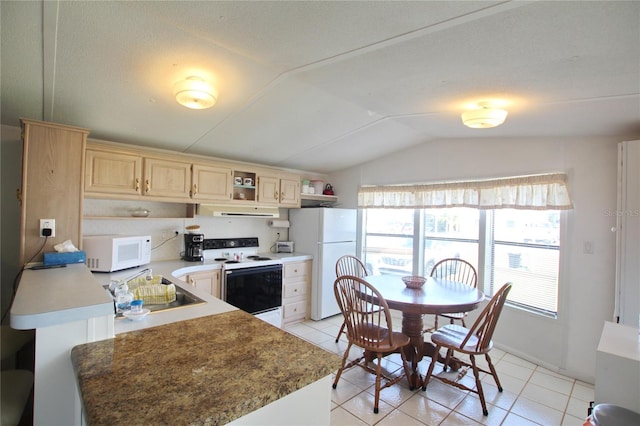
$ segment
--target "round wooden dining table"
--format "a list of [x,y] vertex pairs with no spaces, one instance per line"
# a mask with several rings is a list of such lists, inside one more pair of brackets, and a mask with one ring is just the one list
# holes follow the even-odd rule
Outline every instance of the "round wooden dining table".
[[390,309],[402,311],[402,332],[410,338],[410,344],[403,349],[411,365],[413,373],[410,382],[414,388],[422,387],[422,379],[418,371],[418,364],[424,355],[431,356],[436,348],[429,342],[424,342],[424,329],[423,318],[425,314],[440,314],[472,311],[478,307],[485,297],[481,291],[466,284],[429,277],[423,286],[417,290],[406,287],[400,276],[390,275],[372,275],[363,278],[377,289],[385,299]]

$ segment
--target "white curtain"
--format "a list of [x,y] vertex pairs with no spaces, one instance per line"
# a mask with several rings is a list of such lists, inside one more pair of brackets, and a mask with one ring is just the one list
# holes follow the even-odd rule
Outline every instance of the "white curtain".
[[480,209],[490,209],[507,208],[537,210],[564,210],[573,208],[566,182],[567,178],[565,173],[550,174],[527,176],[499,179],[431,184],[398,185],[378,186],[360,186],[358,194],[358,208],[425,208],[470,207]]

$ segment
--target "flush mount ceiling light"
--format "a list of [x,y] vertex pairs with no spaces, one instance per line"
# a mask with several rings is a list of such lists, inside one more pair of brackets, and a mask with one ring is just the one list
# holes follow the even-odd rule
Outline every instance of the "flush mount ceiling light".
[[488,102],[478,102],[478,109],[462,112],[462,118],[463,124],[471,128],[492,128],[501,125],[505,120],[508,113],[506,110],[492,108]]
[[186,107],[193,109],[205,109],[214,106],[217,100],[217,93],[204,79],[193,76],[175,84],[174,89],[174,93],[177,102]]

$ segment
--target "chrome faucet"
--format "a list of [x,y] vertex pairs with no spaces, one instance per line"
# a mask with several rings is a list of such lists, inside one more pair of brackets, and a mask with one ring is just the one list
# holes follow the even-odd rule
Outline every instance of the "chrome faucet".
[[115,294],[117,289],[124,284],[127,284],[134,279],[140,277],[146,273],[146,280],[150,282],[153,278],[152,273],[152,268],[146,268],[133,275],[124,279],[116,280],[111,280],[109,287],[110,291]]

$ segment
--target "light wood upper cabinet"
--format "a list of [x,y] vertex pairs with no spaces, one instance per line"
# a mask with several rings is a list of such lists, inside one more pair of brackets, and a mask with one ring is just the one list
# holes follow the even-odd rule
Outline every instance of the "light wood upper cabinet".
[[[20,264],[29,261],[42,261],[43,257],[42,253],[54,251],[53,246],[69,239],[77,247],[82,248],[81,234],[82,220],[83,177],[85,162],[85,147],[88,130],[81,128],[21,118],[23,145],[22,182],[19,194],[21,205],[20,246],[19,250]],[[55,237],[45,239],[40,236],[39,220],[44,218],[55,220]]]
[[98,150],[86,149],[85,182],[85,193],[137,195],[141,195],[142,183],[142,157],[139,155],[113,152],[109,152]]
[[191,180],[191,163],[153,158],[144,158],[144,170],[143,193],[146,196],[165,198],[189,200],[190,196]]
[[91,141],[87,143],[84,185],[84,196],[90,198],[141,200],[198,204],[209,202],[237,204],[274,206],[286,208],[297,208],[301,207],[300,184],[300,176],[285,171],[242,165],[233,162],[206,158],[199,156],[150,149],[136,148],[111,142]]
[[300,207],[300,177],[296,175],[258,175],[258,202],[261,204],[270,204],[285,207]]
[[280,177],[280,204],[284,206],[296,207],[300,207],[301,203],[300,196],[300,176],[292,176],[286,177]]
[[191,198],[200,201],[227,201],[231,199],[233,183],[233,171],[231,168],[200,164],[193,164],[192,169],[192,179]]

